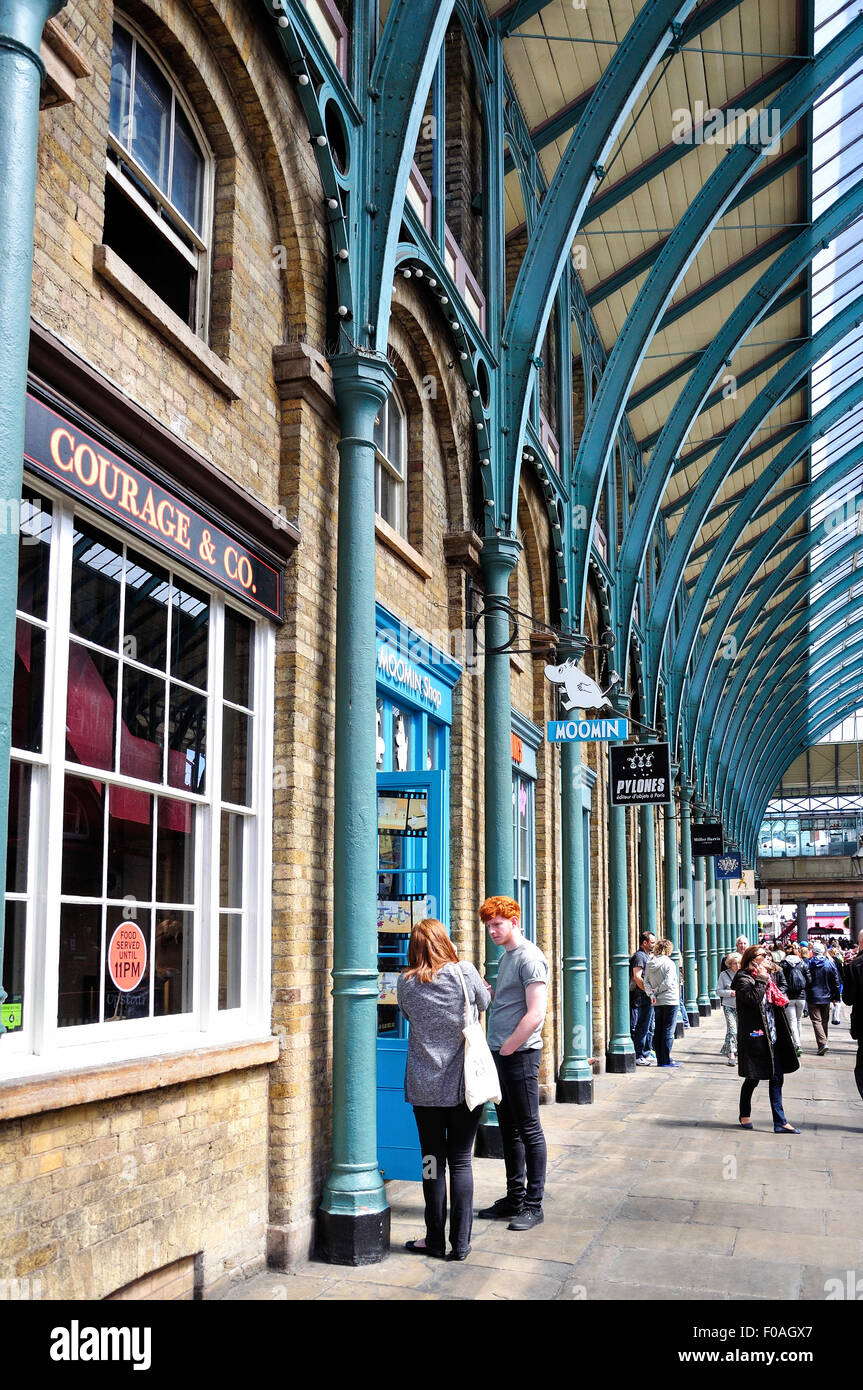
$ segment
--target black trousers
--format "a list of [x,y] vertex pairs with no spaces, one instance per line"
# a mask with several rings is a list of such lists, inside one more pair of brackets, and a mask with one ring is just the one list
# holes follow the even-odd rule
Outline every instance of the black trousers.
[[541,1048],[518,1051],[508,1056],[493,1052],[503,1098],[496,1108],[504,1153],[508,1198],[531,1207],[541,1207],[544,1191],[547,1162],[547,1148],[539,1117],[538,1072],[541,1058]]
[[483,1106],[472,1111],[462,1102],[454,1107],[413,1107],[422,1151],[426,1233],[427,1248],[434,1253],[445,1253],[446,1243],[447,1200],[446,1171],[449,1166],[450,1184],[450,1241],[454,1252],[464,1254],[470,1243],[473,1213],[472,1153]]
[[863,1100],[863,1039],[858,1041],[858,1048],[854,1075],[858,1090]]

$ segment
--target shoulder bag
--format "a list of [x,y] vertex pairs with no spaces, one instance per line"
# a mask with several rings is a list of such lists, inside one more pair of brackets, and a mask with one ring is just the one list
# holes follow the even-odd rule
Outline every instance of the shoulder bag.
[[487,1102],[500,1103],[502,1096],[496,1067],[481,1023],[472,1021],[470,1003],[463,971],[458,963],[457,968],[465,999],[465,1026],[463,1030],[465,1041],[464,1069],[465,1103],[470,1111]]

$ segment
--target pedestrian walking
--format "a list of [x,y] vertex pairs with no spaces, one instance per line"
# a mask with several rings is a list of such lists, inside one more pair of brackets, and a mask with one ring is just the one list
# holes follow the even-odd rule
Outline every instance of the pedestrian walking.
[[406,1242],[406,1250],[442,1258],[446,1256],[447,1195],[446,1174],[449,1168],[450,1190],[449,1233],[453,1260],[464,1260],[469,1252],[473,1214],[472,1151],[483,1107],[470,1111],[465,1103],[464,1066],[465,989],[459,976],[463,977],[474,1018],[488,1007],[492,995],[472,964],[461,962],[443,924],[429,917],[415,925],[410,935],[407,969],[399,975],[397,987],[398,1004],[410,1024],[404,1098],[413,1106],[423,1160],[423,1191],[425,1202],[425,1238]]
[[508,1230],[527,1231],[545,1220],[542,1208],[547,1162],[547,1148],[539,1116],[538,1074],[542,1050],[542,1027],[546,1010],[549,967],[543,952],[520,931],[520,906],[514,899],[499,895],[485,900],[479,912],[493,942],[503,947],[488,1028],[488,1043],[498,1071],[502,1100],[496,1107],[504,1156],[507,1187],[507,1195],[479,1213],[480,1218],[509,1218]]
[[812,957],[805,963],[806,982],[806,997],[809,1016],[813,1026],[819,1057],[828,1052],[828,1037],[831,1003],[840,997],[840,982],[835,963],[826,956],[824,942],[817,940],[812,943]]
[[833,961],[839,980],[839,998],[831,1002],[831,1023],[836,1026],[842,1023],[841,1007],[844,996],[844,954],[835,942],[829,948],[827,953],[829,958]]
[[728,1065],[735,1065],[737,1060],[737,1028],[736,997],[732,988],[733,979],[739,968],[742,954],[734,952],[724,958],[722,970],[717,980],[717,991],[723,1011],[726,1025],[726,1032],[720,1054],[726,1056]]
[[800,1133],[786,1118],[781,1100],[784,1075],[799,1069],[799,1064],[785,1013],[787,999],[777,988],[766,966],[766,953],[761,946],[750,946],[743,954],[740,967],[732,982],[736,998],[738,1031],[738,1073],[744,1079],[739,1100],[739,1125],[748,1131],[754,1128],[751,1119],[752,1096],[760,1081],[767,1080],[775,1133]]
[[802,1056],[801,1023],[805,1002],[806,978],[803,964],[795,944],[790,943],[783,965],[786,984],[785,992],[789,1001],[786,1011],[786,1016],[794,1043],[797,1057]]
[[655,944],[653,954],[648,957],[644,967],[643,976],[651,995],[654,1011],[657,1066],[661,1068],[679,1068],[682,1064],[671,1059],[680,993],[679,973],[672,957],[673,942],[667,939],[658,939]]
[[650,1046],[650,1036],[654,1029],[654,1014],[652,1002],[644,980],[644,967],[657,942],[654,933],[642,933],[639,942],[639,948],[630,959],[630,1030],[636,1057],[636,1065],[649,1066],[654,1064]]
[[843,998],[850,1007],[850,1035],[858,1044],[854,1076],[859,1094],[863,1100],[863,931],[858,936],[858,953],[846,963]]

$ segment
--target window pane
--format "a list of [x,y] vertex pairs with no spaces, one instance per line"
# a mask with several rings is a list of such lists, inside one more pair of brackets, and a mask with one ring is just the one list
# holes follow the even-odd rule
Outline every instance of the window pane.
[[172,174],[171,200],[182,215],[197,231],[201,232],[203,181],[203,161],[189,123],[177,104],[175,108],[175,125]]
[[63,1027],[97,1022],[99,1018],[99,969],[101,938],[101,907],[65,904],[61,907],[59,961],[58,1026]]
[[18,608],[41,620],[46,620],[50,548],[52,533],[52,508],[50,503],[33,497],[25,492],[20,515],[18,601]]
[[23,1000],[27,903],[10,901],[5,905],[5,930],[3,964],[3,987],[7,996],[2,1006],[2,1021],[8,1033],[18,1030],[23,1025]]
[[115,26],[114,30],[111,75],[110,108],[110,130],[119,142],[128,146],[129,134],[129,105],[132,41],[131,36],[121,26]]
[[123,675],[122,720],[120,734],[120,771],[127,775],[154,782],[162,781],[162,770],[165,718],[165,680],[125,665]]
[[161,915],[156,911],[155,945],[154,1016],[162,1016],[189,1012],[192,1008],[192,969],[193,913],[172,912]]
[[114,734],[118,662],[114,659],[88,650],[73,641],[69,649],[69,664],[66,726],[66,754],[69,761],[112,770],[114,763]]
[[389,460],[400,476],[404,476],[403,418],[396,400],[390,400],[388,424],[387,447],[385,451]]
[[149,909],[139,910],[133,916],[127,915],[129,909],[107,908],[106,923],[104,982],[105,996],[104,1022],[148,1017],[150,1011],[149,991],[150,987],[151,913]]
[[89,779],[67,776],[65,785],[61,890],[64,895],[82,897],[100,897],[102,893],[102,868],[104,837],[104,786]]
[[71,633],[113,650],[117,650],[119,634],[120,582],[122,564],[120,548],[111,538],[77,520],[73,542],[73,560],[71,580]]
[[387,405],[382,406],[380,414],[375,418],[373,436],[376,447],[384,454],[386,454],[387,448]]
[[170,683],[169,749],[167,781],[170,786],[203,793],[205,789],[206,731],[207,697]]
[[221,913],[219,924],[219,979],[218,1006],[219,1010],[239,1007],[241,1002],[242,926],[242,916],[238,914]]
[[251,621],[231,608],[225,608],[225,618],[224,699],[238,705],[251,708],[251,665],[252,625]]
[[19,619],[16,626],[12,728],[12,746],[32,752],[41,752],[43,744],[44,677],[46,636],[45,631]]
[[385,741],[383,735],[383,726],[384,704],[382,698],[377,698],[376,703],[376,766],[377,770],[383,770],[384,766],[386,747]]
[[188,803],[166,798],[158,798],[158,839],[156,873],[156,902],[170,904],[195,904],[195,809]]
[[127,549],[125,580],[125,604],[123,654],[142,664],[164,671],[166,664],[167,634],[167,608],[169,592],[169,580],[168,571],[132,551]]
[[136,72],[134,96],[134,113],[131,152],[144,170],[158,187],[167,192],[171,104],[171,87],[140,45],[136,45]]
[[225,706],[223,711],[222,774],[222,800],[240,805],[250,805],[252,782],[250,760],[250,717]]
[[243,869],[244,827],[245,817],[229,813],[222,812],[221,823],[220,866],[220,907],[241,909],[243,905]]
[[107,896],[113,898],[124,898],[146,903],[151,901],[152,886],[153,822],[152,818],[153,798],[149,794],[112,786],[109,797]]
[[171,673],[175,678],[203,689],[207,687],[209,600],[204,594],[185,584],[181,585],[175,581],[172,593],[173,612],[172,616]]
[[401,534],[402,529],[401,512],[402,484],[384,469],[381,474],[381,499],[380,514],[385,521]]
[[10,767],[6,880],[6,892],[27,892],[28,838],[29,834],[31,769],[28,765],[12,761]]

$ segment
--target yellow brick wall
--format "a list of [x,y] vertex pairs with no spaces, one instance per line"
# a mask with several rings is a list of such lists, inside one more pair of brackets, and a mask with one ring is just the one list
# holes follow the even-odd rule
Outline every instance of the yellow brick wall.
[[259,1068],[9,1121],[0,1125],[0,1265],[5,1278],[30,1281],[31,1296],[51,1300],[100,1299],[168,1264],[203,1252],[202,1278],[205,1292],[263,1266],[267,1209],[266,1147],[267,1068]]

